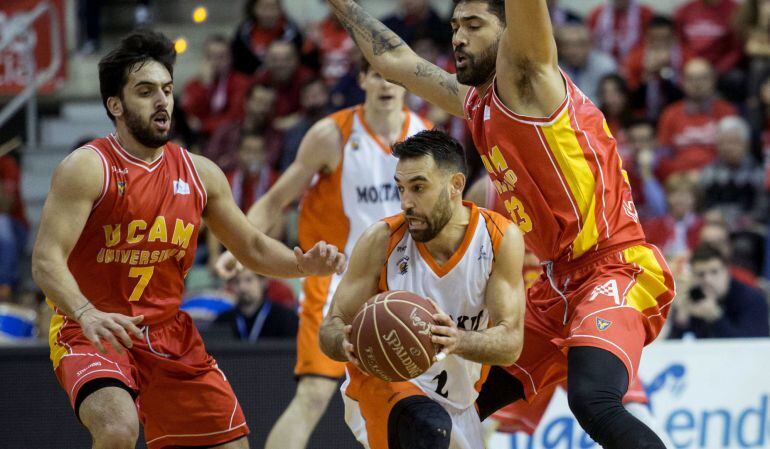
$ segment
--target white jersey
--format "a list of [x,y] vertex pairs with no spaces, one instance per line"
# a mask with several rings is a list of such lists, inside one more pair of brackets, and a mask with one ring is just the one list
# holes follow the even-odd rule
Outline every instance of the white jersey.
[[[459,328],[469,330],[485,330],[489,324],[489,314],[486,304],[486,288],[493,269],[496,251],[510,222],[501,215],[466,202],[471,209],[470,219],[465,236],[457,252],[441,266],[436,262],[424,244],[415,241],[409,233],[403,213],[386,219],[391,231],[388,258],[379,283],[379,290],[405,290],[434,300],[457,324]],[[478,447],[470,442],[481,439],[480,423],[473,406],[489,367],[450,354],[442,361],[435,363],[423,374],[409,381],[426,395],[443,406],[457,424],[466,422],[452,434],[452,448]],[[364,430],[367,424],[358,410],[360,402],[370,400],[365,394],[371,387],[368,382],[388,383],[362,374],[350,366],[347,370],[347,378],[341,389],[349,409],[348,423],[361,442],[366,438]],[[394,382],[391,388],[403,390]]]
[[[397,161],[388,146],[382,143],[365,120],[362,105],[337,112],[329,116],[338,126],[342,135],[343,147],[341,160],[335,171],[330,174],[317,176],[301,202],[298,226],[300,246],[306,251],[317,242],[323,240],[336,246],[348,255],[360,235],[375,222],[400,211],[400,198],[393,178]],[[303,289],[302,302],[308,299],[324,301],[324,315],[342,275],[335,275],[320,288]],[[400,141],[429,128],[429,124],[416,114],[406,109]],[[308,298],[322,294],[323,298]]]

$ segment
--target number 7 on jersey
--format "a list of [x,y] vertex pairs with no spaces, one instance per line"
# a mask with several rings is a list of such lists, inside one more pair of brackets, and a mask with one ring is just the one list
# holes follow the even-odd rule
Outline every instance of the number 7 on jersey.
[[129,302],[139,301],[143,293],[154,273],[154,265],[149,267],[132,267],[129,272],[129,278],[139,278],[138,282],[134,288],[129,298]]

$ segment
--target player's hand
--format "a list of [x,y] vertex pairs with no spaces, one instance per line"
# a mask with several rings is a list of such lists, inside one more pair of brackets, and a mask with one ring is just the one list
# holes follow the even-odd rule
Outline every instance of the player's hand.
[[437,362],[441,361],[456,350],[462,335],[456,324],[449,315],[444,312],[432,299],[428,298],[438,312],[432,316],[436,324],[431,325],[430,328],[432,335],[431,339],[434,344],[441,347],[441,351],[434,356],[433,362]]
[[356,366],[361,372],[366,374],[355,354],[354,347],[350,341],[351,339],[352,326],[347,324],[344,328],[344,332],[343,349],[348,361]]
[[312,248],[304,254],[299,247],[295,247],[294,251],[298,266],[304,275],[318,275],[322,276],[336,273],[340,274],[344,271],[346,264],[346,258],[344,254],[340,253],[336,246],[320,241]]
[[229,280],[236,276],[244,267],[235,257],[230,251],[226,251],[220,255],[215,264],[215,272],[222,280]]
[[143,334],[137,326],[144,320],[143,315],[133,317],[115,313],[105,313],[93,307],[81,313],[78,320],[84,334],[102,354],[108,353],[102,340],[104,340],[109,343],[117,353],[123,354],[124,348],[131,348],[133,344],[129,333],[139,339],[143,339]]

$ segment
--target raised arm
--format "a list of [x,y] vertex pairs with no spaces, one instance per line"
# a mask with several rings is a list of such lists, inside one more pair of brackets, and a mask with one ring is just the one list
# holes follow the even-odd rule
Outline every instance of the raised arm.
[[329,313],[326,316],[320,330],[320,346],[324,353],[332,359],[340,361],[352,361],[352,346],[346,339],[347,333],[354,318],[363,303],[377,293],[380,272],[386,261],[386,253],[389,234],[389,228],[384,222],[378,222],[365,231],[357,242],[351,255],[349,267],[335,292]]
[[452,114],[460,117],[464,116],[463,104],[469,88],[458,83],[456,76],[445,71],[434,64],[420,57],[397,35],[352,0],[329,0],[329,4],[337,17],[357,44],[370,64],[389,81],[403,86],[410,91]]
[[505,0],[506,27],[500,40],[497,61],[498,94],[506,105],[517,113],[530,116],[545,117],[553,113],[564,100],[566,93],[566,89],[559,69],[556,45],[546,0]]
[[32,256],[32,274],[36,283],[61,312],[80,324],[85,336],[104,354],[105,348],[101,340],[108,341],[117,352],[122,352],[122,346],[132,347],[131,340],[127,332],[133,333],[138,339],[143,337],[136,325],[142,321],[142,317],[130,317],[115,313],[108,313],[97,310],[81,291],[67,264],[69,256],[86,224],[94,204],[101,192],[103,182],[102,165],[97,154],[88,149],[79,149],[68,156],[55,171],[49,193],[42,211],[39,230]]
[[301,141],[296,159],[279,178],[269,191],[250,207],[247,217],[259,230],[268,233],[275,222],[274,217],[282,213],[285,208],[300,197],[310,184],[315,174],[330,173],[335,170],[340,161],[342,144],[340,131],[334,121],[329,118],[325,118],[313,125]]
[[432,326],[433,342],[445,347],[441,352],[454,354],[469,360],[485,364],[507,366],[515,363],[521,353],[523,342],[523,328],[525,308],[525,291],[522,273],[524,253],[524,244],[521,232],[515,226],[510,225],[495,255],[494,267],[487,285],[485,300],[489,314],[490,325],[486,330],[478,331],[457,329],[452,319],[442,313],[436,316],[437,320],[442,326]]
[[335,272],[340,273],[344,270],[345,257],[337,251],[336,247],[320,242],[305,254],[297,247],[293,252],[283,244],[267,236],[250,223],[234,201],[224,173],[211,161],[200,156],[193,155],[193,161],[201,177],[207,193],[207,203],[204,216],[206,223],[214,234],[236,257],[247,268],[260,274],[273,277],[300,277],[308,275],[327,275]]

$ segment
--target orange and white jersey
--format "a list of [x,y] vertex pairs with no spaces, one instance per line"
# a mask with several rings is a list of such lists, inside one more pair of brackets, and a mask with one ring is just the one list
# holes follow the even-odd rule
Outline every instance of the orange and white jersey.
[[[468,201],[463,204],[471,209],[470,220],[462,243],[454,255],[443,264],[438,264],[423,243],[415,241],[408,232],[404,213],[386,219],[391,231],[388,259],[381,275],[379,287],[380,291],[395,290],[405,290],[434,300],[457,324],[460,329],[479,330],[487,328],[489,324],[489,315],[486,305],[486,289],[494,264],[496,251],[510,222],[500,214],[480,208]],[[472,362],[455,355],[449,355],[443,360],[433,364],[429,370],[410,381],[432,399],[451,409],[462,410],[472,406],[478,395],[478,391],[486,376],[486,371],[480,363]],[[357,385],[363,375],[348,363],[349,388],[344,392],[352,398],[358,400]]]
[[[342,135],[343,147],[341,160],[334,172],[323,175],[317,175],[301,202],[298,226],[300,246],[306,251],[319,241],[323,240],[336,246],[347,254],[351,252],[356,241],[365,230],[376,221],[400,212],[400,199],[397,187],[393,178],[397,161],[390,148],[378,138],[364,118],[363,106],[359,105],[330,115],[337,125]],[[405,117],[399,141],[431,127],[429,123],[425,121],[415,113],[405,109]],[[322,293],[325,301],[324,314],[328,308],[335,289],[341,279],[338,274],[311,291]]]

